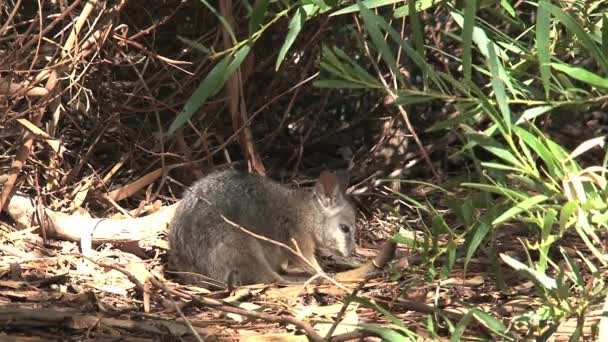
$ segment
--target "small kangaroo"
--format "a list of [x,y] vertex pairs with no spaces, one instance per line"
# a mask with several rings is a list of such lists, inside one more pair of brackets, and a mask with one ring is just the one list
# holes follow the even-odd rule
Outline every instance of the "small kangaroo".
[[220,215],[253,233],[284,244],[295,249],[293,239],[302,253],[315,267],[319,267],[315,254],[321,252],[349,257],[355,249],[355,209],[347,199],[344,191],[347,184],[346,174],[327,171],[322,172],[313,189],[297,189],[288,187],[265,177],[232,170],[226,170],[211,173],[193,184],[186,192],[176,211],[169,232],[169,269],[180,272],[181,281],[188,283],[198,283],[201,274],[230,285],[285,282],[283,275],[314,274],[315,270],[287,249],[255,237],[227,222]]

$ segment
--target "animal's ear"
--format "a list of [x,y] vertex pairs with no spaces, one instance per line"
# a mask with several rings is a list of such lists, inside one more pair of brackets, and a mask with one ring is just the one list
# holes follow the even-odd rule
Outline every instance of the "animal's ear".
[[344,196],[344,192],[348,184],[348,173],[345,171],[323,171],[317,180],[314,191],[315,196],[323,208],[330,210],[338,209],[342,207],[345,201]]

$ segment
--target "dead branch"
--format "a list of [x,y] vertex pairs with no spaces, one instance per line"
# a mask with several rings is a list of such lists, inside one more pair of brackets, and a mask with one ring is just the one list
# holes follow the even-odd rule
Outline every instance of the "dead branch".
[[[73,241],[79,241],[88,234],[94,244],[106,242],[136,242],[152,238],[167,227],[174,214],[178,203],[165,207],[150,215],[136,218],[122,219],[106,219],[64,214],[47,209],[43,210],[48,224],[48,234],[55,238]],[[35,215],[35,204],[32,199],[21,195],[14,195],[8,204],[6,211],[17,224],[22,229],[36,225],[40,225],[40,218]]]

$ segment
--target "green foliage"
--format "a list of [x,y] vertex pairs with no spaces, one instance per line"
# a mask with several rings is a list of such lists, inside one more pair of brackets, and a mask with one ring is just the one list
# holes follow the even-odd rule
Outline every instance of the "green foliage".
[[[564,235],[571,231],[577,234],[591,255],[578,252],[592,274],[606,265],[607,258],[599,249],[602,244],[597,232],[606,228],[608,213],[605,197],[607,170],[600,166],[583,167],[576,161],[577,157],[604,142],[603,137],[582,144],[570,153],[538,129],[535,122],[557,111],[600,105],[607,97],[606,37],[605,14],[601,13],[602,1],[583,9],[590,12],[566,11],[548,1],[542,0],[538,3],[530,2],[526,10],[515,10],[507,0],[500,3],[507,17],[518,21],[509,32],[501,32],[502,23],[495,18],[487,22],[481,16],[498,7],[486,1],[466,1],[460,9],[454,1],[412,1],[406,6],[394,8],[392,1],[364,1],[337,11],[334,15],[359,12],[371,47],[376,55],[368,55],[373,65],[375,57],[384,64],[374,65],[379,79],[380,70],[389,71],[395,82],[376,83],[345,56],[339,57],[348,68],[325,67],[336,59],[329,49],[323,51],[321,68],[332,76],[332,84],[316,82],[324,86],[352,87],[356,84],[379,90],[380,83],[386,95],[395,97],[395,105],[409,106],[429,102],[449,102],[462,109],[459,118],[434,124],[433,130],[459,128],[466,143],[460,153],[468,156],[479,169],[469,182],[459,184],[468,191],[470,198],[449,207],[466,227],[464,231],[453,230],[435,209],[430,229],[425,227],[425,239],[415,244],[411,238],[398,237],[394,240],[418,247],[430,268],[443,256],[441,272],[429,271],[428,276],[446,279],[458,256],[464,256],[465,269],[474,255],[501,230],[518,224],[526,227],[533,234],[522,242],[529,258],[525,263],[503,253],[500,260],[537,285],[540,308],[516,319],[519,323],[524,322],[539,336],[547,337],[564,318],[577,317],[582,323],[587,307],[608,293],[608,288],[599,278],[593,292],[585,288],[582,273],[570,255],[561,253],[569,269],[563,270],[552,259],[552,250],[562,249]],[[449,13],[462,30],[460,40],[450,43],[460,44],[462,59],[445,51],[435,51],[460,64],[462,73],[437,72],[424,58],[430,51],[429,45],[421,45],[422,32],[418,22],[420,10],[440,8]],[[431,82],[421,88],[402,76],[397,58],[398,50],[408,56]],[[391,12],[394,18],[410,15],[412,36],[408,39],[395,31],[388,16],[375,13],[371,9]],[[473,313],[462,318],[452,332],[452,340],[459,340]],[[485,194],[493,194],[493,200],[473,202],[471,198]],[[521,19],[523,14],[536,17],[536,26]],[[575,64],[583,57],[593,59],[586,67]],[[490,119],[490,125],[483,129],[478,128],[482,118]],[[444,245],[437,244],[441,236],[446,241]],[[407,41],[414,41],[415,49]]]
[[[350,33],[357,38],[358,46],[337,46],[335,42],[322,46],[319,66],[322,77],[314,82],[316,87],[344,89],[371,89],[393,99],[393,106],[437,105],[453,107],[459,115],[434,124],[428,131],[458,130],[464,146],[453,155],[468,158],[472,171],[458,185],[435,189],[446,201],[451,220],[445,219],[445,213],[422,201],[399,193],[395,194],[404,205],[426,217],[418,229],[423,233],[421,239],[410,229],[408,234],[397,234],[393,240],[416,249],[424,258],[426,280],[446,279],[461,260],[466,269],[478,252],[491,256],[495,274],[505,293],[509,292],[501,273],[508,268],[534,283],[538,294],[527,312],[516,316],[510,323],[522,325],[536,338],[547,340],[564,319],[575,316],[579,322],[574,338],[579,333],[588,308],[605,298],[608,288],[600,274],[608,262],[598,233],[608,227],[608,205],[606,201],[606,167],[597,165],[586,167],[578,163],[580,156],[604,144],[603,137],[584,142],[570,152],[536,126],[538,121],[566,111],[575,120],[578,112],[602,106],[608,97],[608,17],[604,12],[608,1],[572,2],[574,7],[564,10],[570,3],[545,0],[521,2],[515,9],[512,1],[443,1],[423,0],[403,2],[394,0],[336,1],[284,1],[279,8],[274,2],[257,0],[251,9],[248,38],[234,43],[235,48],[212,55],[220,58],[170,127],[171,132],[183,125],[208,99],[216,94],[246,56],[251,46],[269,26],[288,16],[288,26],[275,63],[276,69],[280,67],[307,23],[316,17],[326,15],[332,19],[356,15],[362,27],[361,32],[353,28]],[[473,307],[454,325],[448,322],[452,340],[459,340],[473,320],[482,324],[498,336],[509,340],[508,329],[488,312]],[[391,323],[391,329],[374,326],[361,326],[389,340],[401,340],[415,336],[386,310],[363,298],[351,299],[381,312]],[[526,260],[499,253],[496,236],[522,226],[529,234],[520,238]],[[426,36],[427,25],[434,26],[433,20],[453,20],[459,29],[442,35],[443,49],[433,46]],[[584,251],[566,252],[564,235],[577,236],[584,245]],[[450,67],[440,70],[429,57],[448,59]],[[427,328],[433,337],[439,321],[429,317]],[[443,17],[423,16],[425,12],[440,13]],[[405,20],[407,31],[400,32],[401,20]],[[402,72],[406,68],[414,77]]]

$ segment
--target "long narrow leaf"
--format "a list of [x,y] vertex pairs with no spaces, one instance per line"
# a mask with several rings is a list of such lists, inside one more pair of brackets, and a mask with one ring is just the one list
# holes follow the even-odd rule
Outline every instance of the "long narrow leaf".
[[[402,2],[402,0],[366,0],[361,2],[366,8],[371,9],[394,4]],[[351,13],[358,12],[359,10],[358,4],[353,4],[337,11],[331,14],[330,16],[336,16]]]
[[[549,40],[550,22],[550,13],[547,11],[546,6],[540,5],[537,10],[536,31],[536,46],[538,54],[538,59],[541,77],[546,98],[548,99],[551,85],[551,73],[549,64],[550,62],[549,48],[550,44]],[[545,3],[549,0],[541,0],[541,3]]]
[[604,72],[608,72],[608,57],[603,54],[592,38],[571,15],[563,11],[562,9],[551,4],[547,1],[539,2],[539,6],[544,8],[546,11],[550,12],[552,16],[558,19],[568,30],[576,35],[580,40],[581,44],[585,47],[598,63]]
[[464,16],[464,20],[462,36],[463,44],[463,70],[465,82],[469,82],[471,80],[472,60],[472,50],[473,30],[475,26],[476,10],[477,4],[477,0],[470,0],[466,2]]
[[402,6],[396,9],[394,13],[394,18],[401,18],[409,15],[413,12],[416,13],[430,8],[434,5],[439,3],[444,0],[415,0],[417,1],[412,0],[413,3],[415,3],[415,7],[413,10],[409,5],[409,0],[408,5]]
[[[489,58],[489,54],[488,47],[490,45],[494,47],[497,56],[501,56],[502,59],[506,58],[506,56],[500,47],[490,40],[484,30],[479,27],[475,26],[473,29],[473,41],[479,50],[482,55],[487,59]],[[504,68],[500,62],[497,66],[498,68],[498,73],[511,93],[515,95],[519,93],[514,87]],[[464,27],[464,19],[461,14],[454,11],[450,12],[450,13],[454,20],[460,27]]]
[[504,124],[507,131],[507,135],[511,135],[511,126],[512,126],[510,110],[503,80],[501,76],[499,64],[501,64],[496,54],[494,42],[488,42],[487,48],[489,53],[488,58],[489,67],[492,74],[492,81],[491,81],[495,96],[500,110],[503,116]]
[[253,8],[249,22],[249,36],[253,35],[261,26],[265,15],[267,11],[269,0],[256,0]]
[[402,75],[398,68],[394,53],[385,40],[379,28],[382,23],[386,23],[384,19],[374,14],[361,3],[358,3],[361,16],[365,24],[365,27],[376,49],[380,54],[381,57],[396,77],[403,81]]
[[491,227],[492,226],[484,222],[479,222],[481,223],[476,224],[474,228],[467,235],[467,241],[464,243],[467,247],[465,257],[464,267],[465,273],[467,269],[469,261],[477,250],[481,243],[485,238],[490,230]]
[[515,133],[519,138],[525,142],[528,147],[532,149],[536,155],[540,156],[544,162],[548,169],[550,175],[559,178],[563,175],[563,173],[559,165],[559,160],[564,160],[557,157],[543,142],[543,140],[538,138],[531,133],[524,129],[517,126],[513,127]]
[[603,88],[608,88],[608,78],[604,78],[590,71],[578,67],[574,67],[567,64],[559,63],[551,63],[551,67],[566,74],[575,79],[588,84],[592,86]]
[[525,200],[508,210],[497,218],[491,223],[494,225],[498,225],[509,220],[514,217],[523,212],[528,211],[537,205],[547,200],[549,198],[544,195],[536,195]]
[[420,23],[420,19],[416,10],[416,4],[423,1],[416,1],[410,0],[407,5],[409,12],[409,16],[412,28],[412,35],[414,43],[414,46],[419,55],[424,58],[424,52],[423,31]]
[[304,23],[307,19],[309,15],[308,11],[313,12],[319,8],[312,4],[300,6],[294,15],[291,19],[288,26],[288,32],[285,40],[280,50],[276,61],[275,70],[278,70],[284,60],[287,53],[295,41],[301,30]]
[[170,135],[185,124],[198,109],[211,97],[217,94],[221,89],[229,77],[233,74],[243,61],[248,54],[251,47],[248,45],[244,45],[233,55],[228,55],[217,64],[215,65],[188,100],[183,109],[174,120],[169,128],[168,133]]
[[495,140],[482,134],[476,133],[467,134],[467,138],[478,145],[480,147],[490,152],[496,156],[511,164],[513,166],[523,169],[523,164],[515,157],[511,151],[504,146],[499,143]]
[[548,276],[533,269],[506,254],[501,253],[500,256],[502,260],[514,269],[521,272],[525,275],[539,284],[546,290],[557,290],[557,283],[555,279],[548,277]]

